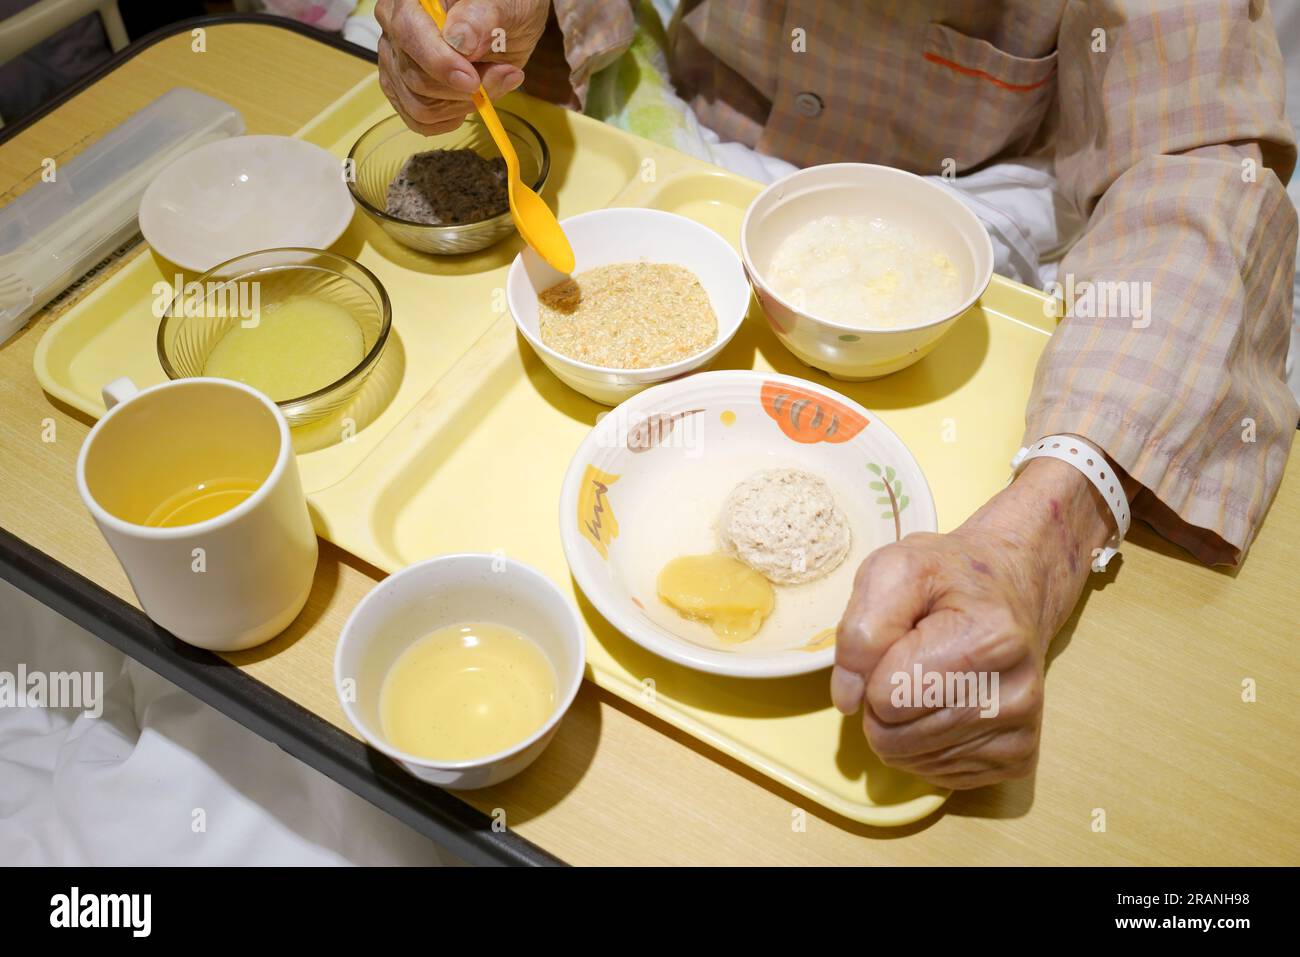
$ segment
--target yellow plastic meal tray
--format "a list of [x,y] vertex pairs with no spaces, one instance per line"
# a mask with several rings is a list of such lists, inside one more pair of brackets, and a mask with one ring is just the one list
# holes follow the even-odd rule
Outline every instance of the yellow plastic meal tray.
[[[505,272],[520,245],[516,238],[474,255],[438,259],[403,248],[359,212],[334,249],[360,260],[382,280],[392,299],[395,331],[382,364],[353,402],[330,418],[294,433],[316,527],[322,536],[389,572],[433,555],[459,551],[500,552],[534,565],[572,592],[589,627],[588,676],[597,684],[846,818],[878,826],[904,825],[934,812],[948,795],[883,766],[867,747],[856,718],[843,718],[830,706],[827,672],[779,680],[740,680],[699,673],[660,659],[611,629],[576,590],[562,554],[557,513],[562,477],[579,443],[604,409],[556,381],[517,334],[504,305]],[[955,526],[1004,483],[1018,442],[1034,364],[1052,326],[1041,293],[996,276],[976,310],[959,322],[933,353],[908,369],[872,383],[839,383],[802,365],[779,344],[756,306],[712,367],[776,370],[829,385],[874,411],[910,446],[931,484],[942,530]],[[648,206],[678,213],[704,223],[737,245],[741,219],[760,185],[576,114],[514,94],[502,104],[537,125],[552,150],[552,173],[544,194],[562,218],[608,205]],[[155,353],[154,284],[171,282],[177,269],[154,255],[140,255],[52,324],[36,351],[36,373],[47,393],[95,417],[103,414],[100,386],[124,374],[143,386],[165,379]],[[343,158],[359,134],[390,111],[375,80],[368,78],[297,134]]]

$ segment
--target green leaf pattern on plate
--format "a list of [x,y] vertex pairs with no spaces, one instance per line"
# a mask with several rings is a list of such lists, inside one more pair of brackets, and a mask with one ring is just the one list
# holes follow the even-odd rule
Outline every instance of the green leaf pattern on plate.
[[868,487],[875,492],[882,493],[876,497],[876,505],[887,506],[888,510],[881,513],[881,519],[892,519],[894,523],[896,540],[901,539],[901,513],[908,505],[910,501],[909,497],[903,493],[902,481],[897,476],[895,469],[891,466],[882,466],[875,463],[867,463],[867,469],[880,480],[868,482]]

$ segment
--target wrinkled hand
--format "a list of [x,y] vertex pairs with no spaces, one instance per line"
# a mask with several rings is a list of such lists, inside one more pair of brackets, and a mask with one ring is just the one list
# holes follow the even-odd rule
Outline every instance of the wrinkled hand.
[[471,98],[481,82],[490,99],[495,99],[517,88],[524,80],[523,67],[539,41],[545,27],[549,4],[541,0],[444,0],[447,16],[444,32],[439,30],[417,0],[379,0],[375,13],[383,32],[378,49],[380,86],[389,100],[411,130],[428,135],[453,131],[473,108]]
[[[1013,482],[959,528],[946,535],[916,533],[870,554],[857,573],[854,591],[837,632],[836,663],[830,685],[835,706],[848,715],[863,709],[863,729],[873,750],[888,765],[909,771],[942,788],[971,788],[1029,774],[1036,767],[1044,696],[1046,650],[1076,603],[1090,569],[1093,549],[1102,546],[1113,530],[1111,515],[1090,482],[1070,465],[1051,459],[1036,459]],[[957,707],[952,699],[925,702],[915,679],[918,664],[922,677],[937,672],[947,686],[950,674],[983,674],[984,688],[997,694],[982,704],[967,697],[967,707]]]

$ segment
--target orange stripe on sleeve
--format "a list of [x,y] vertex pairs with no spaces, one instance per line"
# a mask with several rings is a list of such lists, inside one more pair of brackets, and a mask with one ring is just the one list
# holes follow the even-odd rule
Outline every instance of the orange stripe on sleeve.
[[1042,87],[1053,79],[1050,75],[1042,80],[1031,84],[1014,84],[1005,82],[981,70],[966,67],[927,51],[923,56],[926,61],[943,66],[965,75],[984,79],[1001,88],[1015,92],[1028,92]]

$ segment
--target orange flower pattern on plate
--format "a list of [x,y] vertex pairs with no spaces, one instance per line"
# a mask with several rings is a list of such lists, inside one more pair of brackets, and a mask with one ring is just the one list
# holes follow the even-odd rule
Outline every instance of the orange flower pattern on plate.
[[760,400],[763,408],[789,439],[804,444],[823,442],[838,444],[850,440],[868,426],[868,418],[845,405],[822,394],[780,382],[767,382],[761,387]]

